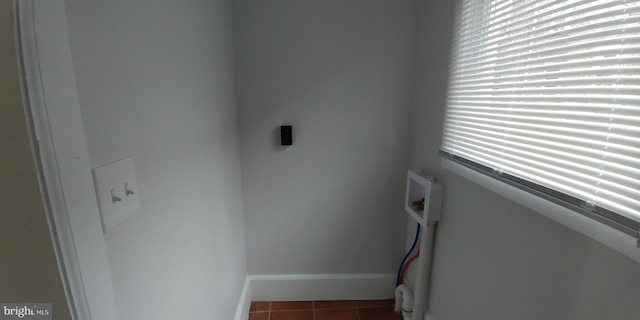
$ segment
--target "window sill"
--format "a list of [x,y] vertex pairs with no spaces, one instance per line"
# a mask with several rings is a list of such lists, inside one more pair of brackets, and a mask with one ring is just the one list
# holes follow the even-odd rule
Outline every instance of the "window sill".
[[637,239],[597,221],[564,207],[492,178],[448,159],[442,157],[441,162],[442,167],[524,206],[572,229],[609,247],[621,253],[640,263],[640,250]]

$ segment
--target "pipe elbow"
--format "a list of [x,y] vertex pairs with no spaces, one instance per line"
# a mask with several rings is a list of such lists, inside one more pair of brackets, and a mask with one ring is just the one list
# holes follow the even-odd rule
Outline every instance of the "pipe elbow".
[[413,309],[413,295],[411,291],[407,285],[401,284],[396,288],[395,293],[395,311],[398,312],[402,311],[403,316],[404,320],[411,320],[411,316]]

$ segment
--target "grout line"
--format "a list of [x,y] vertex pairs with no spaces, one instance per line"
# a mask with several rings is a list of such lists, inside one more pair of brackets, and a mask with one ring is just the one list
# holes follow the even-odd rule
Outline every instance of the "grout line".
[[313,311],[315,309],[286,309],[284,310],[271,310],[272,312],[276,311],[274,312],[279,312],[296,311],[309,311],[309,310]]

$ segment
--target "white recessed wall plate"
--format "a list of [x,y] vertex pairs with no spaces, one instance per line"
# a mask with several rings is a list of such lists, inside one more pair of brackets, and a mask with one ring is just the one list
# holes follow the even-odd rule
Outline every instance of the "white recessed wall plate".
[[139,195],[134,168],[133,158],[125,158],[93,169],[94,183],[99,205],[103,229],[105,234],[112,228],[134,213],[138,211],[140,206],[139,199]]
[[405,201],[405,209],[410,216],[423,226],[430,225],[440,220],[443,192],[443,186],[434,181],[433,177],[423,177],[409,170],[407,177],[407,181]]

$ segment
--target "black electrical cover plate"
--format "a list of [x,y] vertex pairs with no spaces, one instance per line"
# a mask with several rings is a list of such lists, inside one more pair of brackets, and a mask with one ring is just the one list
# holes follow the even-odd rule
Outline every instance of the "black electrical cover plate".
[[281,135],[281,145],[286,146],[292,145],[292,126],[288,125],[286,126],[282,126],[280,127]]

